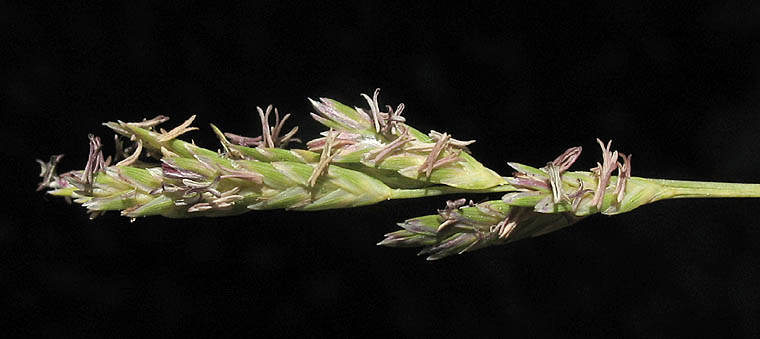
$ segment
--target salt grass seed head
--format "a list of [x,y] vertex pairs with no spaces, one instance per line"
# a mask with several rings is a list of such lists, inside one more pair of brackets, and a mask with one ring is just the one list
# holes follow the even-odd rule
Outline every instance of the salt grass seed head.
[[[588,172],[576,171],[567,171],[581,153],[581,147],[570,148],[557,158],[543,167],[537,168],[517,163],[508,163],[515,171],[512,177],[506,180],[519,191],[507,193],[501,200],[513,206],[532,207],[534,211],[541,213],[570,213],[577,216],[585,216],[597,213],[612,215],[627,212],[643,205],[665,198],[668,191],[654,180],[631,177],[631,155],[626,155],[610,149],[611,141],[604,143],[596,139],[602,150],[602,162]],[[612,176],[616,171],[618,176]]]
[[[334,137],[335,147],[342,152],[333,161],[340,164],[360,164],[368,168],[391,171],[405,178],[428,184],[441,184],[464,189],[483,189],[506,184],[505,180],[495,172],[485,167],[472,157],[467,147],[475,141],[462,141],[454,139],[449,134],[432,131],[427,135],[406,124],[406,119],[401,116],[404,109],[403,103],[395,109],[386,105],[386,111],[381,111],[378,100],[379,90],[375,90],[373,97],[363,94],[369,105],[369,109],[351,108],[335,100],[322,98],[318,101],[310,100],[318,114],[311,113],[314,119],[336,132]],[[318,152],[323,149],[328,135],[323,133],[324,137],[312,140],[307,143],[309,150]]]
[[464,198],[456,201],[448,201],[446,208],[439,210],[437,215],[429,215],[410,219],[398,224],[402,229],[385,235],[385,239],[377,244],[392,247],[424,247],[417,255],[427,255],[427,260],[436,260],[455,254],[460,254],[491,246],[504,244],[522,239],[542,235],[569,226],[581,219],[569,213],[546,214],[533,211],[529,208],[523,207],[511,206],[499,200],[475,204],[466,204]]
[[380,181],[363,173],[331,165],[328,160],[311,163],[303,161],[278,161],[268,162],[244,159],[239,160],[174,139],[160,140],[161,134],[141,127],[127,124],[119,125],[124,128],[123,133],[134,133],[138,145],[148,144],[151,149],[164,148],[160,164],[144,167],[134,166],[143,148],[137,147],[134,154],[112,166],[109,159],[104,159],[99,138],[90,137],[90,154],[84,170],[69,172],[60,176],[56,175],[55,168],[60,156],[56,156],[48,163],[40,161],[42,182],[39,187],[52,189],[51,194],[67,197],[84,206],[93,217],[110,210],[120,210],[123,215],[132,218],[153,215],[172,217],[221,216],[240,214],[253,209],[274,209],[315,210],[353,207],[376,203],[392,198],[392,189]]
[[257,161],[241,160],[236,161],[236,168],[209,168],[210,162],[178,157],[164,160],[162,167],[148,168],[139,168],[127,166],[111,166],[95,174],[91,190],[87,191],[79,179],[85,171],[74,171],[62,180],[68,179],[62,187],[51,190],[50,194],[69,198],[86,207],[91,215],[96,216],[105,211],[121,211],[122,215],[132,218],[156,215],[175,218],[210,216],[230,216],[253,210],[273,209],[314,210],[346,208],[374,204],[391,198],[393,190],[378,180],[356,171],[330,166],[311,187],[308,181],[314,170],[312,165],[288,162],[265,163]]
[[[541,169],[517,163],[508,163],[515,171],[512,177],[505,179],[517,190],[503,196],[502,200],[485,202],[480,204],[465,204],[465,200],[449,201],[446,208],[439,210],[439,214],[410,219],[398,224],[403,230],[390,233],[378,245],[397,247],[423,247],[421,254],[428,254],[431,261],[453,254],[459,254],[476,249],[541,235],[569,226],[586,216],[597,213],[614,214],[626,212],[644,204],[660,199],[665,191],[662,186],[646,179],[630,177],[631,157],[610,150],[611,142],[605,144],[598,140],[603,152],[603,161],[589,172],[569,172],[568,170],[581,154],[582,147],[571,147]],[[615,177],[611,174],[617,170],[619,175]]]

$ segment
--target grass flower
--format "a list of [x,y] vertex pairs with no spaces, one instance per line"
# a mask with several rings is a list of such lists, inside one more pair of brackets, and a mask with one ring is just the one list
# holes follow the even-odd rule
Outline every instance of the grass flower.
[[[295,137],[298,126],[283,134],[289,114],[282,116],[271,106],[257,109],[261,124],[261,136],[249,137],[222,131],[212,124],[211,128],[221,142],[221,150],[215,151],[179,139],[197,128],[192,126],[195,115],[168,131],[159,127],[169,119],[161,116],[139,122],[108,122],[103,124],[116,132],[116,155],[107,157],[103,155],[101,138],[89,135],[89,154],[83,169],[56,174],[62,155],[52,156],[48,162],[37,160],[41,167],[39,189],[82,205],[93,219],[107,211],[120,211],[121,215],[131,218],[159,215],[172,218],[229,216],[262,209],[317,210],[357,207],[394,199],[408,199],[448,194],[505,193],[501,199],[476,204],[465,199],[451,200],[435,214],[409,219],[398,224],[402,229],[385,235],[379,245],[394,247],[422,247],[421,253],[432,260],[544,234],[569,226],[592,214],[616,215],[665,198],[760,197],[760,185],[651,179],[631,176],[631,156],[611,150],[611,141],[605,143],[597,139],[602,151],[602,161],[588,171],[569,171],[582,152],[581,147],[573,147],[539,168],[513,162],[507,163],[514,171],[510,177],[503,177],[474,159],[468,148],[475,140],[455,140],[450,134],[434,131],[424,134],[407,124],[404,104],[380,110],[377,89],[372,96],[362,95],[370,108],[351,108],[332,99],[310,100],[316,111],[312,117],[329,129],[320,137],[307,142],[306,149],[285,149],[289,144],[301,141]],[[133,144],[124,148],[124,138]],[[273,111],[275,124],[270,124]]]
[[[283,146],[292,140],[295,129],[280,138],[279,131],[287,117],[282,120],[276,119],[275,126],[267,126],[270,107],[265,114],[259,109],[264,135],[257,138],[249,138],[233,135],[233,139],[240,141],[259,140],[255,148],[231,143],[229,136],[212,125],[226,152],[215,152],[178,139],[182,135],[197,128],[191,127],[194,116],[169,131],[155,128],[169,119],[160,117],[138,123],[110,122],[104,124],[120,135],[135,142],[134,152],[115,165],[110,165],[110,159],[104,159],[100,138],[90,135],[90,154],[84,170],[68,172],[59,176],[54,171],[61,156],[54,157],[47,163],[40,161],[43,180],[39,188],[49,188],[51,195],[68,197],[85,207],[93,218],[108,210],[120,210],[122,215],[132,218],[159,215],[176,218],[202,216],[223,216],[240,214],[251,210],[270,209],[312,210],[344,208],[374,204],[385,200],[447,194],[449,188],[436,185],[420,189],[415,184],[404,189],[406,183],[396,180],[379,170],[367,168],[369,174],[341,166],[333,160],[343,151],[336,147],[336,133],[329,134],[321,153],[304,150],[288,150],[272,146]],[[142,151],[146,158],[157,159],[157,164],[139,160]],[[394,182],[394,187],[387,185],[383,180]]]
[[[371,98],[363,94],[370,107],[368,112],[360,108],[351,108],[335,100],[322,98],[318,101],[310,100],[318,114],[312,113],[313,118],[327,127],[337,131],[335,147],[341,150],[341,154],[335,157],[334,162],[340,164],[353,164],[355,169],[360,170],[364,167],[392,172],[409,179],[417,181],[419,185],[443,184],[449,186],[466,189],[484,189],[506,184],[504,178],[481,164],[470,155],[467,146],[474,142],[453,139],[449,134],[432,131],[426,135],[406,123],[406,119],[401,116],[405,106],[401,103],[395,110],[390,106],[386,106],[386,111],[381,111],[378,100],[379,88]],[[308,141],[307,146],[311,151],[322,151],[327,136]]]
[[[518,163],[508,163],[515,171],[512,176],[506,179],[516,191],[504,194],[501,200],[489,201],[478,204],[464,204],[464,199],[448,202],[447,207],[436,214],[410,219],[398,224],[402,230],[385,234],[385,239],[377,244],[392,247],[424,247],[420,254],[427,254],[429,261],[490,246],[542,235],[571,225],[588,216],[598,213],[609,215],[620,214],[659,200],[679,198],[760,197],[760,185],[682,181],[631,177],[631,156],[610,150],[611,141],[606,144],[597,139],[602,151],[603,162],[589,171],[567,171],[581,154],[581,147],[572,147],[541,169]],[[619,176],[611,176],[616,170]]]

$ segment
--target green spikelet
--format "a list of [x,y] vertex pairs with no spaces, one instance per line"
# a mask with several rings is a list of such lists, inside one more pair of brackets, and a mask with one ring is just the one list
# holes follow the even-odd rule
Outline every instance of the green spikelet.
[[455,254],[459,254],[544,234],[569,226],[581,219],[566,213],[545,214],[532,211],[528,208],[512,206],[499,200],[475,204],[465,204],[464,198],[456,201],[448,201],[445,209],[439,210],[437,215],[430,215],[409,219],[397,225],[404,229],[386,234],[385,239],[377,244],[392,247],[424,247],[418,255],[427,255],[427,260],[436,260]]
[[[704,197],[760,197],[760,185],[750,184],[713,183],[639,178],[630,176],[631,157],[610,151],[611,143],[604,144],[599,140],[604,161],[590,171],[567,171],[581,153],[581,147],[572,147],[544,167],[538,168],[518,163],[508,163],[516,172],[506,179],[515,190],[504,195],[501,200],[465,205],[465,200],[449,201],[446,209],[439,210],[439,214],[410,219],[398,224],[402,230],[385,234],[385,239],[377,244],[392,247],[423,247],[421,254],[429,254],[428,259],[432,260],[489,246],[507,243],[552,232],[571,225],[585,217],[598,213],[612,215],[628,212],[643,205],[666,199]],[[611,175],[617,169],[619,176]],[[622,157],[622,164],[616,161]]]
[[112,210],[122,211],[122,215],[133,218],[154,215],[176,218],[203,216],[223,216],[240,214],[251,210],[274,209],[315,210],[345,208],[374,204],[391,198],[393,190],[382,182],[365,174],[331,165],[317,180],[313,187],[308,184],[316,165],[291,162],[264,162],[245,160],[227,161],[223,166],[199,155],[197,159],[176,157],[163,159],[163,167],[146,169],[127,166],[110,166],[96,173],[91,192],[85,191],[80,179],[82,171],[67,173],[64,178],[69,183],[49,193],[59,196],[67,196],[86,207],[91,214]]
[[[495,172],[485,167],[470,155],[467,146],[475,141],[460,141],[453,139],[447,134],[433,131],[427,136],[407,124],[401,114],[404,107],[402,103],[395,111],[388,106],[389,112],[381,112],[377,100],[378,90],[372,98],[365,95],[371,109],[368,113],[359,108],[351,108],[335,100],[323,98],[318,101],[311,101],[318,114],[311,113],[313,118],[324,125],[338,132],[336,141],[340,154],[335,157],[334,162],[338,164],[360,164],[369,168],[396,172],[401,176],[415,181],[422,185],[441,184],[464,189],[483,189],[506,184],[505,180]],[[321,150],[325,142],[325,137],[311,140],[307,145],[310,150]],[[351,168],[362,171],[359,167],[355,166]]]

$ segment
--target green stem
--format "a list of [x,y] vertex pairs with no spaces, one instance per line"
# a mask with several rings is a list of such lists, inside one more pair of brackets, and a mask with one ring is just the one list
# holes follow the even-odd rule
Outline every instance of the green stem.
[[740,198],[744,197],[751,198],[755,198],[760,197],[760,184],[733,183],[715,182],[692,181],[657,179],[648,179],[640,178],[660,185],[670,190],[663,198]]
[[482,193],[491,193],[515,191],[514,187],[510,185],[502,185],[484,189],[475,190],[471,189],[464,189],[447,186],[433,186],[424,188],[412,189],[395,189],[392,194],[391,199],[405,199],[418,198],[451,194]]
[[[760,198],[760,184],[713,182],[657,179],[633,177],[632,180],[640,180],[658,184],[664,189],[656,200],[666,199],[687,198]],[[484,193],[489,193],[508,192],[517,190],[512,185],[503,185],[485,189],[471,190],[439,185],[429,187],[414,189],[395,189],[392,194],[391,199],[406,199],[436,196],[451,194]]]

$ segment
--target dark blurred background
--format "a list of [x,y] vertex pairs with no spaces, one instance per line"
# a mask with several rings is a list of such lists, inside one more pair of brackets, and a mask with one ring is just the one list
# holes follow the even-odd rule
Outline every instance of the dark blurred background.
[[321,127],[309,118],[308,97],[331,97],[352,105],[365,105],[359,94],[382,88],[381,103],[405,103],[408,122],[419,129],[446,131],[461,139],[478,139],[471,149],[481,163],[508,175],[507,160],[541,165],[571,146],[582,145],[586,151],[575,168],[588,169],[600,158],[595,138],[614,139],[614,148],[633,155],[634,176],[760,183],[760,2],[645,5],[635,1],[597,1],[578,4],[490,2],[425,5],[364,1],[339,6],[312,2],[256,2],[208,7],[189,2],[144,3],[131,1],[107,6],[72,2],[41,6],[0,3],[2,50],[2,156],[6,171],[6,200],[0,232],[0,315],[5,333],[52,337],[81,336],[133,337],[148,334],[252,334],[356,336],[449,336],[488,333],[521,336],[678,336],[696,332],[706,336],[753,337],[760,333],[760,199],[665,201],[616,217],[593,216],[570,228],[537,238],[429,263],[412,249],[389,249],[374,245],[402,219],[433,213],[447,198],[394,201],[364,208],[307,213],[268,211],[227,218],[180,220],[149,218],[132,223],[113,212],[90,222],[82,209],[35,191],[39,169],[34,159],[65,152],[62,169],[82,168],[87,158],[87,134],[112,135],[100,122],[169,115],[175,125],[195,113],[200,131],[190,135],[199,145],[218,147],[207,123],[241,134],[260,133],[254,107],[275,104],[301,126],[303,139],[315,138]]

